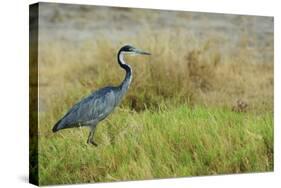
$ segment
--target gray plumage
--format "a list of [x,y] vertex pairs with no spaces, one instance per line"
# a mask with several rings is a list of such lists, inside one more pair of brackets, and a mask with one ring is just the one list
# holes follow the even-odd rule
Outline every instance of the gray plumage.
[[118,62],[121,68],[122,68],[126,71],[126,75],[124,80],[119,86],[115,87],[110,86],[97,90],[87,97],[83,99],[72,107],[54,126],[52,130],[55,132],[62,129],[77,127],[86,126],[90,127],[90,131],[87,142],[97,146],[93,139],[94,134],[97,124],[108,116],[115,108],[121,101],[128,89],[132,79],[132,70],[130,66],[125,63],[124,58],[124,54],[136,54],[151,55],[138,49],[137,49],[130,45],[124,45],[119,51],[117,57]]

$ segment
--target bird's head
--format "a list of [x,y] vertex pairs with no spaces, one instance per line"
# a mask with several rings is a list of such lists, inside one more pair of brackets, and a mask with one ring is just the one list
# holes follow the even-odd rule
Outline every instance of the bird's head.
[[151,55],[151,54],[142,50],[136,48],[130,45],[127,45],[123,46],[120,50],[120,52],[127,54],[134,55],[139,55],[137,54],[144,55]]

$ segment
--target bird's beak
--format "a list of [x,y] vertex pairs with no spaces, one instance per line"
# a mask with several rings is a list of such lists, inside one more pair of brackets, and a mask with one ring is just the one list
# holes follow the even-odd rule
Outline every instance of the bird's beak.
[[145,55],[152,55],[150,53],[143,51],[139,49],[137,49],[134,51],[138,54]]

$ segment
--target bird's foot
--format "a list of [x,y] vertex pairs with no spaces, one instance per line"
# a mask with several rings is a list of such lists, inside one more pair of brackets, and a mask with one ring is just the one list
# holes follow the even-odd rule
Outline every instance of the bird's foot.
[[90,144],[94,145],[96,148],[98,146],[97,143],[96,144],[93,140],[89,141],[88,139],[87,143]]

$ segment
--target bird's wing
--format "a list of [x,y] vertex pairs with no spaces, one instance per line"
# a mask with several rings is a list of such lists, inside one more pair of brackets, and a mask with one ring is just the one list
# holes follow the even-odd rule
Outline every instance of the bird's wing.
[[85,98],[73,106],[60,121],[59,121],[56,129],[58,130],[60,129],[74,127],[84,125],[90,122],[94,123],[96,120],[96,123],[103,119],[113,110],[116,105],[116,100],[115,96],[114,91],[111,87],[108,87],[101,89],[93,93],[89,96]]

